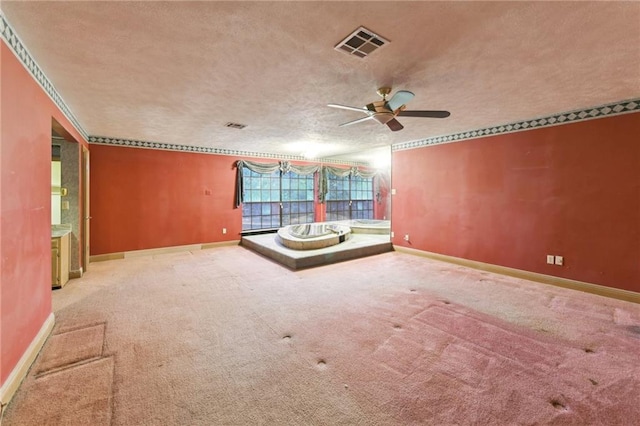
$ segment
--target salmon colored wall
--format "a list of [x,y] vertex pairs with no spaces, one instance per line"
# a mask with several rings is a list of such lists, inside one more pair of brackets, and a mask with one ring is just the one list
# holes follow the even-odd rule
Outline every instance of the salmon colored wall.
[[[242,226],[242,210],[233,208],[236,174],[235,163],[239,158],[230,156],[145,149],[96,144],[91,146],[91,242],[90,253],[94,255],[193,244],[239,240]],[[326,214],[324,205],[316,204],[316,220],[323,221]],[[251,159],[260,162],[274,162],[274,159]],[[316,164],[305,162],[292,162],[301,165]],[[222,228],[227,228],[227,234],[222,234]]]
[[[429,147],[393,152],[393,186],[397,191],[392,200],[392,228],[395,234],[394,244],[431,252],[627,290],[640,292],[640,134],[640,113],[625,115]],[[546,254],[564,255],[564,266],[546,265]],[[410,238],[409,244],[402,239],[407,233]]]
[[0,231],[1,235],[0,252],[1,265],[0,272],[0,383],[3,384],[37,334],[52,311],[51,302],[51,198],[50,194],[51,176],[51,128],[53,117],[79,141],[86,143],[4,43],[0,41],[0,102],[2,106],[0,121]]
[[[100,145],[91,145],[90,203],[91,211],[90,251],[92,255],[192,244],[239,240],[241,228],[241,209],[233,208],[236,172],[234,165],[238,157]],[[227,228],[227,234],[222,234],[222,228]]]

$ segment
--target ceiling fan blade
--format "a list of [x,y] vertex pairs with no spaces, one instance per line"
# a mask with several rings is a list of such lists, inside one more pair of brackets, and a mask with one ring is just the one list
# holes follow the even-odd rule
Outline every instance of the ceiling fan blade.
[[408,110],[405,110],[398,113],[399,116],[416,117],[439,118],[445,118],[450,116],[450,111],[426,110],[416,110],[412,111]]
[[365,116],[367,117],[360,118],[355,120],[340,124],[339,126],[341,127],[350,125],[358,123],[363,122],[372,118],[372,116]]
[[403,129],[404,128],[402,124],[394,118],[393,119],[389,121],[386,123],[389,128],[393,131],[398,131]]
[[394,94],[392,98],[387,102],[386,106],[390,111],[394,111],[401,107],[414,98],[415,95],[412,92],[404,90],[400,90]]
[[336,104],[328,104],[327,106],[334,108],[337,108],[349,110],[360,112],[367,113],[369,112],[367,108],[361,108],[349,106],[342,105]]

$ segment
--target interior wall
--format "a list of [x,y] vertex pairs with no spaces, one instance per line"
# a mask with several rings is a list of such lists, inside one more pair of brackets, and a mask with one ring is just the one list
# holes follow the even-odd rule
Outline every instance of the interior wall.
[[[392,227],[395,245],[627,290],[640,292],[640,146],[640,113],[624,115],[459,142],[393,152],[393,186],[397,192],[393,197]],[[564,256],[564,266],[547,265],[547,254]]]
[[52,116],[73,135],[76,140],[86,143],[44,91],[17,59],[4,42],[0,40],[0,55],[1,59],[0,76],[1,95],[0,136],[0,244],[0,383],[4,383],[52,311],[51,300],[51,125]]
[[[145,149],[108,145],[91,144],[90,200],[91,206],[91,255],[97,255],[184,245],[239,240],[242,229],[242,208],[234,208],[236,176],[235,162],[241,158],[231,156]],[[315,204],[316,220],[323,221],[326,214],[324,205]],[[256,162],[274,162],[279,160],[252,158]],[[293,164],[316,164],[297,161]],[[223,228],[227,230],[226,234],[221,233]]]
[[[91,208],[91,230],[90,253],[94,255],[192,244],[239,240],[241,228],[241,210],[233,207],[236,173],[234,164],[239,158],[228,156],[145,149],[91,144],[90,202]],[[222,231],[223,227],[228,231],[225,235]]]

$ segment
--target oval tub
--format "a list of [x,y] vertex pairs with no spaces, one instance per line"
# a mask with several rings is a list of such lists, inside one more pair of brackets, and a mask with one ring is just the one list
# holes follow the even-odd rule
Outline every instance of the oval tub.
[[352,233],[357,234],[390,234],[390,220],[362,219],[353,219],[345,223],[351,228]]
[[351,232],[351,228],[345,225],[333,223],[307,223],[309,224],[289,225],[279,229],[277,233],[280,241],[285,247],[297,250],[303,250],[318,249],[335,245],[345,241],[350,238]]

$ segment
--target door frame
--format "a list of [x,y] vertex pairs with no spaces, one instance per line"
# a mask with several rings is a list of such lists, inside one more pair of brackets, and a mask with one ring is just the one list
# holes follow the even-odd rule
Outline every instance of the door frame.
[[90,255],[90,185],[90,151],[86,146],[82,146],[82,153],[81,157],[82,169],[82,210],[83,214],[82,227],[83,242],[82,257],[82,267],[85,272],[88,270]]

